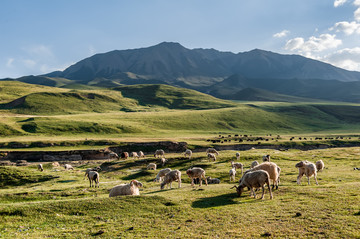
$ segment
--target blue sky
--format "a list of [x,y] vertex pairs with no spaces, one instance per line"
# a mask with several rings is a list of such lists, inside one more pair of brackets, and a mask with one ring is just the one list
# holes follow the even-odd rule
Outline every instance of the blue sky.
[[64,69],[78,61],[95,54],[115,50],[131,49],[152,46],[164,41],[177,42],[190,49],[197,48],[213,48],[221,51],[242,52],[257,48],[285,54],[299,54],[333,64],[346,69],[360,71],[360,0],[225,0],[108,0],[104,1],[96,0],[0,0],[0,78],[42,74]]

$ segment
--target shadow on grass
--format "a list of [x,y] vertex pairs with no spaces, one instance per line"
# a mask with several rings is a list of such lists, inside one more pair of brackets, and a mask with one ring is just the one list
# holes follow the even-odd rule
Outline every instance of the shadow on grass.
[[152,173],[147,171],[142,171],[144,170],[140,171],[136,173],[126,176],[121,179],[126,180],[131,180],[141,178],[139,177],[144,177],[152,175]]
[[75,182],[78,180],[61,180],[57,181],[57,183],[64,183]]
[[219,196],[202,198],[192,203],[192,207],[195,208],[203,208],[216,207],[234,204],[236,204],[238,203],[233,200],[238,197],[236,193],[228,193],[230,194],[217,195]]

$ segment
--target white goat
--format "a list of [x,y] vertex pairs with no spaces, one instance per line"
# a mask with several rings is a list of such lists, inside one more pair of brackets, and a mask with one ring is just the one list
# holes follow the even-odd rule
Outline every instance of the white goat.
[[232,182],[230,181],[235,181],[236,170],[237,169],[234,168],[230,169],[229,173],[230,179],[229,181]]
[[74,168],[69,164],[65,164],[64,166],[65,170],[73,170]]
[[186,151],[184,153],[184,157],[188,157],[190,160],[192,156],[192,151],[190,149],[186,149]]
[[310,185],[310,178],[313,174],[315,179],[316,185],[318,185],[318,182],[316,176],[317,176],[317,172],[315,164],[307,161],[302,161],[298,163],[294,166],[297,167],[299,169],[299,173],[297,179],[297,184],[299,184],[301,183],[301,179],[303,175],[306,175],[308,179],[308,185]]
[[157,166],[155,163],[149,163],[147,167],[147,170],[153,169],[151,170],[156,170]]
[[213,153],[208,153],[207,156],[209,160],[213,159],[213,161],[216,161],[216,155]]
[[165,150],[159,149],[155,151],[154,156],[155,158],[160,157],[164,157],[165,153],[164,151]]
[[88,178],[90,183],[90,187],[92,187],[92,181],[94,184],[95,189],[97,185],[98,189],[99,187],[99,173],[96,171],[92,171],[88,172]]
[[315,164],[317,169],[317,172],[322,171],[324,168],[324,162],[322,160],[318,160]]

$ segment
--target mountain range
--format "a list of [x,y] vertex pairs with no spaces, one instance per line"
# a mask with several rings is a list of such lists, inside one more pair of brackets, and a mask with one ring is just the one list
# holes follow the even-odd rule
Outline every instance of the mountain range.
[[[213,49],[188,49],[178,43],[164,42],[157,45],[144,48],[124,50],[117,50],[92,56],[82,60],[62,71],[58,71],[38,76],[26,76],[13,80],[42,85],[66,87],[68,85],[79,84],[111,88],[123,85],[148,84],[164,84],[197,90],[223,99],[240,100],[254,99],[261,100],[271,100],[271,94],[277,97],[276,101],[297,97],[327,100],[360,102],[360,72],[345,70],[323,62],[296,55],[285,55],[257,49],[241,53],[223,52]],[[251,94],[257,94],[257,97],[251,97]]]

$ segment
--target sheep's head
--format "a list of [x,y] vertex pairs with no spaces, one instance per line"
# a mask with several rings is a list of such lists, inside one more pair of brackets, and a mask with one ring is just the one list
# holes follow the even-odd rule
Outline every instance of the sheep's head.
[[238,196],[239,197],[240,197],[243,191],[243,189],[244,187],[240,185],[238,186],[234,186],[231,188],[236,188],[236,189]]
[[160,189],[163,190],[165,186],[165,182],[162,182],[160,186]]
[[142,183],[136,180],[132,180],[130,184],[132,187],[134,185],[138,187],[143,187]]
[[190,169],[189,169],[186,171],[187,175],[191,175],[192,174],[192,170]]
[[300,168],[305,166],[305,163],[302,161],[298,163],[295,165],[295,167]]

